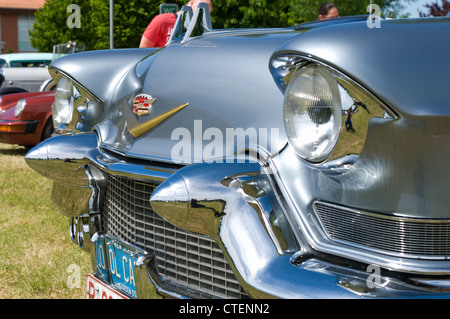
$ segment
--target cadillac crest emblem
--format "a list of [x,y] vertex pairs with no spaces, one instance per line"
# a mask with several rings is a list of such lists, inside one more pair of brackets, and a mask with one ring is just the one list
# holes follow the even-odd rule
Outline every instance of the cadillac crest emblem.
[[133,113],[137,114],[139,116],[144,115],[148,115],[151,113],[152,109],[152,105],[156,100],[156,98],[154,98],[150,95],[146,94],[139,94],[134,98],[133,103]]

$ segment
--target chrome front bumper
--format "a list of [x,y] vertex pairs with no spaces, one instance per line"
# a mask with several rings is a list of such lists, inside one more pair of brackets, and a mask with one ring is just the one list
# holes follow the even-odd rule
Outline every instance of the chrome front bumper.
[[[184,167],[177,167],[141,161],[131,161],[101,149],[94,133],[53,137],[32,149],[26,156],[27,164],[39,173],[53,181],[52,199],[60,211],[72,219],[71,230],[72,239],[83,249],[91,253],[94,272],[98,274],[96,253],[93,244],[101,236],[108,236],[102,220],[104,198],[109,176],[151,182],[158,186],[149,199],[150,206],[157,214],[180,230],[214,241],[222,252],[225,260],[244,292],[240,297],[263,298],[348,298],[371,297],[448,297],[448,281],[441,277],[435,278],[406,277],[392,272],[339,257],[319,253],[306,243],[299,230],[293,230],[281,194],[266,167],[259,163],[246,160],[229,163],[197,164]],[[232,296],[215,293],[161,274],[158,263],[161,256],[139,244],[124,242],[128,245],[135,245],[139,253],[139,261],[134,268],[137,298],[148,298],[156,295],[171,298],[227,298]]]

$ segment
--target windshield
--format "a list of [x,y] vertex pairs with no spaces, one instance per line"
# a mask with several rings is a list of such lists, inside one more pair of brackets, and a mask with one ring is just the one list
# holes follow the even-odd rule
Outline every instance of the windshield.
[[19,60],[21,61],[10,61],[11,68],[12,67],[43,67],[48,66],[51,61],[49,60],[31,60],[25,61]]

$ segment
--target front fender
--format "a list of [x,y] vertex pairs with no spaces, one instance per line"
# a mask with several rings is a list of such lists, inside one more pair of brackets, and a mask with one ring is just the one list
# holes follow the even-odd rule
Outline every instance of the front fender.
[[[82,52],[60,58],[52,62],[49,67],[49,71],[53,79],[57,79],[60,72],[71,77],[84,87],[89,89],[92,94],[103,102],[109,102],[115,91],[117,84],[127,73],[131,69],[141,60],[155,51],[155,48],[144,48],[140,49],[129,49],[107,50]],[[98,81],[99,76],[104,79],[108,79],[108,81]]]

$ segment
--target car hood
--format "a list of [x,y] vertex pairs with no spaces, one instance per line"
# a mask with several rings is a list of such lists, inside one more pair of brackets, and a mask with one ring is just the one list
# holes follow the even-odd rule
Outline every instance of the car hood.
[[[278,54],[295,53],[324,62],[352,78],[404,117],[419,116],[450,115],[446,90],[450,75],[450,64],[447,59],[450,18],[417,20],[409,19],[381,21],[381,28],[369,28],[365,19],[360,18],[301,25],[296,28],[264,30],[239,30],[220,32],[212,32],[184,43],[175,42],[158,51],[136,49],[81,53],[53,62],[51,68],[57,68],[68,74],[107,104],[104,120],[97,127],[103,146],[127,156],[174,162],[174,149],[184,154],[177,161],[191,163],[253,150],[268,155],[277,153],[287,142],[283,120],[283,93],[275,83],[270,70],[270,59]],[[135,138],[129,134],[130,129],[185,104],[189,105],[172,115],[141,136]],[[134,98],[143,92],[156,99],[151,115],[138,116],[131,113]],[[96,80],[100,74],[106,81]],[[256,140],[251,140],[252,133],[256,133]],[[226,140],[229,135],[234,141]],[[210,154],[203,153],[206,148]]]
[[[142,92],[158,99],[153,105],[155,117],[186,103],[190,104],[141,138],[135,140],[127,155],[146,154],[151,149],[152,155],[162,160],[173,161],[176,156],[184,152],[179,160],[186,163],[202,161],[256,149],[261,154],[269,154],[274,150],[278,150],[287,142],[283,126],[282,108],[284,96],[275,84],[268,64],[271,55],[276,48],[297,34],[291,30],[281,29],[276,32],[254,31],[222,33],[212,34],[183,45],[176,43],[167,47],[158,54],[142,78],[143,83]],[[171,152],[178,148],[185,148],[175,155]],[[147,118],[140,116],[140,123],[145,122]],[[208,154],[202,151],[212,149]],[[149,148],[150,142],[155,148]]]
[[[155,48],[146,48],[144,49],[131,49],[109,50],[87,51],[75,54],[67,55],[55,60],[50,64],[49,69],[50,74],[55,78],[54,70],[58,70],[69,76],[80,84],[85,87],[95,96],[102,101],[115,103],[111,99],[118,84],[121,80],[130,70],[134,70],[138,62],[156,50]],[[99,76],[103,79],[99,81]]]

